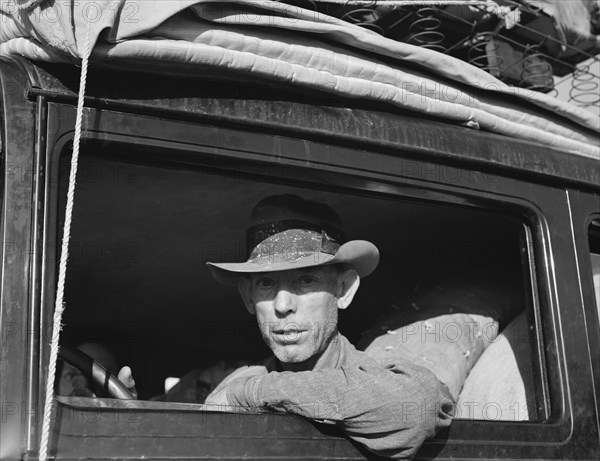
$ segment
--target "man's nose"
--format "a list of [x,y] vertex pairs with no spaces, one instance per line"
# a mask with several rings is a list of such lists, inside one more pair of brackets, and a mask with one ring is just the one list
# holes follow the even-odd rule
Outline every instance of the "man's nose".
[[283,316],[296,311],[296,302],[295,297],[293,293],[286,289],[279,289],[276,296],[274,300],[274,306],[275,310],[278,314]]

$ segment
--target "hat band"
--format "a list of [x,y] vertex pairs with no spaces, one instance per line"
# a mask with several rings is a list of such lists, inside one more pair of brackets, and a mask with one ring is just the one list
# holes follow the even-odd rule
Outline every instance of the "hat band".
[[281,220],[256,225],[249,228],[246,233],[247,253],[250,256],[261,243],[274,236],[290,230],[308,231],[320,235],[320,242],[318,251],[334,255],[336,254],[341,244],[345,241],[345,237],[342,231],[332,226],[326,225],[317,225],[308,221],[298,220]]

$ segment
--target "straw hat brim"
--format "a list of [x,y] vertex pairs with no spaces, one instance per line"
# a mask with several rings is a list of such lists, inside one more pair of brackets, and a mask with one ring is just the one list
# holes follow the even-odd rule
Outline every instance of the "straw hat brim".
[[339,249],[335,255],[318,252],[306,254],[293,260],[248,262],[238,263],[216,263],[206,262],[213,276],[218,282],[229,285],[237,286],[240,275],[256,273],[289,270],[335,264],[343,264],[355,270],[361,278],[367,276],[373,272],[379,263],[379,252],[376,246],[370,242],[362,240],[354,240],[341,245]]

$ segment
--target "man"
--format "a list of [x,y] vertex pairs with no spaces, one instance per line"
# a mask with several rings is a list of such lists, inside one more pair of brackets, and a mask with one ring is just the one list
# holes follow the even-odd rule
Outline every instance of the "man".
[[[241,367],[226,378],[205,400],[213,408],[224,405],[289,412],[317,421],[336,425],[350,437],[378,455],[398,459],[411,459],[424,440],[450,424],[455,405],[446,387],[428,370],[400,357],[388,358],[381,362],[358,350],[338,331],[338,311],[349,306],[360,285],[360,279],[374,272],[379,260],[378,249],[368,241],[345,241],[337,214],[328,206],[291,195],[280,195],[263,199],[252,211],[253,226],[247,231],[249,260],[243,263],[208,263],[214,277],[219,282],[238,287],[247,310],[256,317],[262,336],[274,355],[258,366]],[[126,384],[134,386],[130,373],[119,374]]]
[[425,439],[434,435],[438,429],[450,425],[454,404],[446,388],[429,370],[397,357],[381,363],[355,348],[337,329],[338,311],[349,307],[359,287],[360,279],[374,271],[379,261],[378,249],[371,243],[364,241],[345,241],[337,214],[327,206],[291,195],[266,197],[252,212],[253,226],[246,232],[250,258],[244,263],[208,264],[217,281],[230,285],[237,285],[247,310],[256,317],[264,340],[275,355],[259,366],[240,368],[223,381],[206,400],[206,404],[222,404],[295,413],[314,420],[337,425],[351,438],[379,455],[399,459],[411,459]]

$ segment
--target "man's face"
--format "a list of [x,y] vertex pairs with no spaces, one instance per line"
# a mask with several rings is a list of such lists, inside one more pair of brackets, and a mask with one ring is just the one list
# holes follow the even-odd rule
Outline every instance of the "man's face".
[[253,274],[247,282],[245,301],[255,311],[259,327],[265,341],[279,360],[284,363],[296,363],[303,362],[318,354],[322,353],[336,336],[339,304],[338,299],[343,288],[336,269],[330,265],[310,268]]

